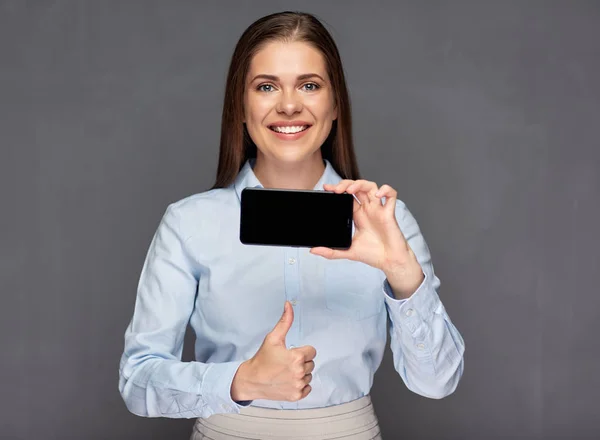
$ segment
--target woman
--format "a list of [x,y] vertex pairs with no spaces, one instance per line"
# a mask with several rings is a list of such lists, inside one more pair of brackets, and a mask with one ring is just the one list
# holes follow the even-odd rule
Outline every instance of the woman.
[[[211,190],[185,198],[169,206],[153,239],[140,277],[134,314],[125,336],[125,347],[120,366],[120,390],[127,407],[134,414],[151,417],[198,418],[192,439],[325,438],[365,439],[382,438],[369,395],[373,376],[380,364],[385,348],[388,315],[395,368],[408,388],[424,397],[441,398],[454,391],[462,374],[464,343],[437,296],[439,280],[434,273],[429,252],[415,219],[390,186],[359,179],[352,141],[350,106],[340,58],[333,39],[317,19],[308,14],[286,12],[265,17],[252,24],[241,37],[234,52],[227,79],[216,185]],[[313,189],[355,195],[353,245],[347,250],[246,246],[239,242],[240,195],[243,188],[256,186],[295,189]],[[180,362],[187,322],[196,332],[196,362]]]

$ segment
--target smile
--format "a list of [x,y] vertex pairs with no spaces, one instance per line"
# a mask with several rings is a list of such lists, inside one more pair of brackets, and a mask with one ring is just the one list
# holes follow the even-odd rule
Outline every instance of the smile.
[[302,126],[270,126],[269,128],[273,131],[277,133],[288,134],[294,134],[302,132],[306,130],[311,126],[309,125],[304,125]]

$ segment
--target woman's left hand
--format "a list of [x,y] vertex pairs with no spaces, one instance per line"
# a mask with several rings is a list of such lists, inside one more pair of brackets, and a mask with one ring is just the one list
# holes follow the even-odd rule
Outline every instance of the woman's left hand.
[[[321,247],[312,248],[310,252],[328,259],[347,259],[361,262],[384,271],[396,297],[410,297],[422,282],[424,277],[421,267],[407,241],[401,231],[395,217],[395,212],[397,193],[390,185],[384,185],[379,188],[375,182],[363,180],[343,180],[336,185],[324,184],[324,190],[340,194],[346,192],[355,196],[353,217],[355,226],[355,231],[350,248],[346,250],[340,250]],[[382,197],[385,197],[385,204],[382,203]]]

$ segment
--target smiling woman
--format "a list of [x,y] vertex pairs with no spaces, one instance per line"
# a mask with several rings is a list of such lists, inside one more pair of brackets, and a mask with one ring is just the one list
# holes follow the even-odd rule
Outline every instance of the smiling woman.
[[[129,411],[147,417],[198,418],[191,439],[319,439],[342,438],[350,440],[382,439],[369,392],[386,346],[388,317],[395,371],[411,391],[430,398],[443,398],[455,390],[462,375],[464,343],[436,293],[441,282],[434,272],[429,249],[412,214],[390,186],[360,179],[353,148],[349,99],[339,53],[333,39],[320,22],[311,14],[284,12],[260,18],[243,33],[235,49],[229,69],[223,109],[218,170],[214,187],[170,204],[153,239],[140,277],[134,314],[125,335],[125,349],[121,358],[119,388]],[[241,193],[247,187],[327,191],[354,195],[354,232],[350,249],[244,246],[239,239]],[[183,340],[188,321],[196,333],[195,362],[181,362]]]
[[[217,178],[213,188],[223,188],[232,183],[243,166],[250,159],[256,159],[257,173],[279,170],[279,176],[309,174],[304,182],[283,182],[284,187],[311,188],[323,171],[324,158],[343,179],[360,179],[353,146],[350,103],[341,60],[336,44],[329,33],[315,17],[309,14],[286,12],[266,16],[256,21],[243,33],[233,53],[228,75],[223,107],[220,150]],[[263,167],[262,160],[277,167]],[[287,140],[299,141],[292,144],[280,143]],[[284,132],[285,136],[277,136],[275,132]],[[307,133],[297,136],[296,131]]]
[[281,180],[280,176],[294,174],[302,177],[302,181],[289,181],[289,187],[312,188],[324,170],[321,146],[330,133],[333,122],[338,116],[332,87],[327,72],[325,60],[321,52],[309,44],[301,41],[288,42],[274,41],[266,44],[256,53],[251,62],[244,94],[244,123],[251,139],[258,147],[256,164],[254,171],[258,179],[266,185]]

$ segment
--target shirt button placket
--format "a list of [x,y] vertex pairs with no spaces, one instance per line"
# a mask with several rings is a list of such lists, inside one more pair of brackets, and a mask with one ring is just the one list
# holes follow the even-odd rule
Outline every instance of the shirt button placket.
[[[298,310],[300,287],[299,260],[298,262],[299,252],[298,248],[286,248],[284,258],[284,274],[286,299],[290,302],[294,310],[294,321],[286,337],[286,344],[289,349],[299,345],[301,328],[300,315]],[[298,409],[298,402],[283,402],[284,408],[291,409]]]
[[287,343],[297,345],[300,336],[299,315],[296,311],[296,308],[298,304],[300,276],[299,271],[298,252],[298,248],[287,248],[285,252],[284,270],[285,288],[286,298],[294,308],[295,315],[293,324],[287,336]]

